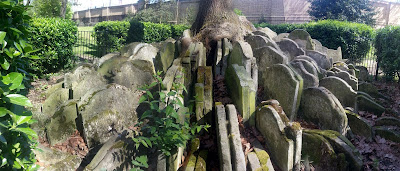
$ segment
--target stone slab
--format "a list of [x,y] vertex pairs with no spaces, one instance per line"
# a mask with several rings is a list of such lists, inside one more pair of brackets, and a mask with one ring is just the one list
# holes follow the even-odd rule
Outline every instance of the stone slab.
[[223,171],[232,171],[231,158],[230,146],[229,142],[227,124],[227,118],[225,110],[225,107],[221,104],[223,103],[217,103],[216,102],[215,107],[216,114],[215,115],[216,119],[217,130],[216,128],[217,134],[217,139],[219,155],[220,166],[220,170]]
[[232,166],[234,171],[242,171],[246,170],[245,158],[244,153],[242,147],[240,136],[239,125],[237,116],[237,112],[235,106],[231,104],[227,105],[226,106],[226,111],[229,123],[228,126],[229,135],[231,152],[232,158]]

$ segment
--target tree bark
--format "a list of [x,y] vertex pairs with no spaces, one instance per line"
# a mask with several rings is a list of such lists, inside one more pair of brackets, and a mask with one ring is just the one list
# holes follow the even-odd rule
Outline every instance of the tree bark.
[[207,42],[220,40],[224,38],[227,38],[234,41],[243,40],[246,34],[253,31],[254,27],[243,17],[241,18],[234,13],[232,0],[201,0],[199,6],[199,10],[196,19],[191,28],[192,32],[196,35],[195,37],[198,41],[202,41],[203,43],[208,44]]
[[61,3],[60,16],[61,18],[65,19],[67,6],[68,0],[61,0],[62,5]]

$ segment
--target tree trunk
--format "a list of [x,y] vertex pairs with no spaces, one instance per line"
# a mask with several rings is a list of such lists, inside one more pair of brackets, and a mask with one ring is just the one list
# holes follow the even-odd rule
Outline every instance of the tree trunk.
[[67,6],[68,0],[61,0],[62,5],[61,3],[60,16],[61,18],[65,19]]
[[192,31],[195,35],[195,39],[202,42],[206,44],[211,41],[217,41],[222,39],[227,38],[234,41],[243,40],[246,34],[253,31],[254,27],[244,17],[240,18],[239,16],[234,13],[233,7],[232,0],[201,0],[199,6],[199,10],[195,21],[191,28]]

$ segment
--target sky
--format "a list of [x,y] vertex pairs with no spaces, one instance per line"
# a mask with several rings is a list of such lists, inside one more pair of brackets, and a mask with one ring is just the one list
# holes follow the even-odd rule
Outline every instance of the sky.
[[[132,4],[137,2],[139,0],[75,0],[79,3],[78,4],[77,6],[73,6],[72,9],[74,11],[78,11],[85,10],[90,8],[90,9],[102,7],[113,6],[128,4]],[[111,6],[110,4],[111,1]]]
[[[74,5],[72,11],[79,11],[83,10],[96,8],[109,6],[114,6],[128,4],[132,4],[137,2],[139,0],[74,0],[72,1],[77,1],[79,5],[75,6]],[[399,0],[397,0],[385,0],[383,1],[395,2]],[[110,4],[111,1],[111,5]]]

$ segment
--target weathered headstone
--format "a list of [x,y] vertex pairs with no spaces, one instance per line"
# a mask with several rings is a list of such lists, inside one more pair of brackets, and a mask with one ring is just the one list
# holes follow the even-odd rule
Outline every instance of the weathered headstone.
[[267,37],[272,40],[273,38],[277,36],[277,33],[273,31],[270,28],[266,27],[261,27],[256,29],[258,30],[252,33],[256,35],[261,35]]
[[[290,63],[299,75],[302,77],[304,86],[303,87],[303,88],[316,87],[318,86],[319,82],[318,78],[317,76],[310,73],[305,68],[302,62],[297,61],[295,60]],[[316,70],[313,68],[312,68],[312,69]]]
[[42,121],[45,121],[53,116],[56,111],[69,99],[69,90],[67,89],[63,89],[63,88],[58,90],[53,93],[48,97],[47,98],[43,104],[42,109],[42,113],[43,113],[45,117],[41,118],[44,120]]
[[342,134],[346,134],[346,130],[348,123],[347,117],[343,108],[339,101],[330,91],[323,87],[318,87],[316,88],[309,88],[304,90],[301,102],[301,109],[305,120],[310,121],[314,123],[319,125],[321,129],[326,129],[338,131]]
[[332,77],[327,77],[319,81],[320,86],[324,87],[327,89],[339,100],[343,107],[350,107],[354,108],[355,106],[357,93],[353,90],[349,84],[340,78],[331,76]]
[[371,125],[369,124],[367,120],[354,113],[350,111],[346,110],[347,117],[348,119],[348,123],[352,133],[353,133],[356,135],[362,136],[370,140],[373,138],[372,129]]
[[307,50],[314,50],[315,48],[314,44],[313,43],[312,39],[309,33],[306,31],[302,29],[296,29],[289,34],[288,38],[294,40],[302,49],[306,51]]
[[235,107],[235,106],[230,104],[226,106],[226,110],[227,116],[229,122],[228,126],[229,134],[230,144],[232,159],[232,167],[234,171],[237,171],[246,170],[245,158],[244,153],[242,147],[240,136],[239,126],[236,108]]
[[229,91],[230,91],[232,99],[234,103],[237,107],[239,112],[243,118],[243,122],[247,124],[254,125],[255,100],[256,96],[256,91],[254,88],[254,83],[249,74],[245,70],[243,66],[239,66],[236,64],[234,64],[227,69],[226,77],[225,81]]
[[306,51],[306,55],[312,58],[318,65],[320,67],[323,69],[327,69],[326,70],[331,68],[332,67],[332,63],[325,54],[319,53],[321,52],[308,50]]
[[116,72],[114,77],[111,78],[113,78],[113,82],[124,86],[129,88],[133,90],[137,90],[137,89],[142,87],[145,85],[149,85],[153,82],[155,81],[153,75],[156,73],[153,73],[153,68],[151,63],[147,61],[137,60],[133,60],[135,61],[126,61],[125,63],[121,64],[120,69]]
[[162,45],[159,52],[156,57],[155,68],[157,72],[157,70],[162,71],[165,73],[172,64],[174,59],[175,59],[175,51],[176,51],[175,47],[176,47],[174,42],[170,41],[168,41],[163,43],[162,44]]
[[216,115],[215,113],[216,120],[215,118],[216,122],[217,130],[216,128],[217,133],[217,137],[220,165],[220,170],[223,171],[230,171],[232,170],[231,159],[230,146],[228,136],[227,122],[226,117],[227,119],[225,108],[222,104],[223,103],[216,103],[215,105]]
[[264,94],[266,95],[266,99],[274,99],[278,100],[283,108],[287,115],[290,120],[294,120],[296,118],[297,112],[300,102],[299,98],[301,97],[302,91],[303,81],[298,79],[300,76],[287,66],[282,64],[277,64],[265,70],[260,80],[259,81],[259,85],[264,87]]
[[289,33],[281,33],[279,34],[275,37],[272,39],[276,42],[280,42],[283,38],[288,38],[289,37]]
[[358,89],[358,82],[357,78],[356,78],[348,73],[349,72],[343,71],[339,71],[341,72],[327,72],[327,76],[335,76],[340,78],[347,82],[353,89],[355,91],[359,90]]
[[333,63],[334,62],[343,61],[342,56],[342,52],[341,47],[338,47],[337,50],[329,49],[328,49],[326,53],[329,58],[332,58]]
[[113,131],[122,132],[123,128],[128,128],[137,118],[137,111],[136,110],[138,106],[139,92],[134,92],[121,85],[115,84],[110,84],[103,89],[89,94],[83,98],[78,104],[79,113],[78,118],[81,118],[83,127],[83,132],[88,146],[92,147],[99,143],[105,143],[112,135]]
[[305,51],[297,45],[297,43],[292,40],[287,38],[283,38],[280,42],[277,43],[282,51],[285,53],[288,58],[289,61],[293,60],[294,58],[298,56],[305,55]]
[[265,137],[266,145],[270,150],[270,154],[275,161],[279,168],[284,171],[292,170],[294,162],[294,152],[295,148],[293,140],[290,139],[285,136],[285,125],[278,113],[270,106],[262,106],[257,110],[256,115],[256,125],[261,134]]
[[234,42],[232,51],[228,60],[228,66],[232,65],[233,64],[237,64],[240,66],[244,66],[244,67],[249,74],[251,75],[251,69],[253,58],[253,52],[251,47],[249,43],[242,41]]
[[254,54],[256,49],[258,49],[262,47],[265,47],[270,46],[276,49],[280,50],[279,46],[273,41],[270,39],[266,37],[259,35],[250,35],[246,37],[245,38],[246,42],[248,42],[250,44]]
[[46,131],[48,140],[50,145],[54,145],[57,144],[62,143],[68,139],[77,129],[76,123],[75,121],[77,117],[77,105],[76,101],[72,100],[67,102],[57,110],[46,125]]

